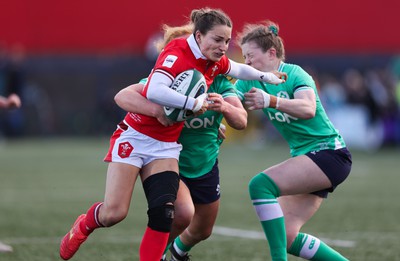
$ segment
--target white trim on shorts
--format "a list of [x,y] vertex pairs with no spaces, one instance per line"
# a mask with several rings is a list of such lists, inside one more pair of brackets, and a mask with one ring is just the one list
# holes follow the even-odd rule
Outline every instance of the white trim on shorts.
[[111,162],[116,162],[129,164],[141,168],[144,166],[157,159],[165,159],[170,158],[179,160],[179,154],[182,149],[182,145],[176,142],[165,142],[154,139],[137,131],[131,127],[124,121],[128,128],[127,130],[122,132],[119,137],[116,138],[112,148],[110,148],[111,154]]

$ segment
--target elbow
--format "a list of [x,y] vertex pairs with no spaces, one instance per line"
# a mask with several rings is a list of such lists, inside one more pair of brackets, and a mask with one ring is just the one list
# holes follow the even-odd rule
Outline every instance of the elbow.
[[241,123],[237,126],[238,127],[234,129],[238,130],[242,130],[246,129],[247,125],[247,121],[242,123]]
[[310,108],[310,109],[305,111],[302,118],[305,119],[310,119],[314,118],[316,113],[316,109],[314,108]]
[[247,128],[247,113],[245,117],[241,117],[240,120],[235,121],[230,124],[228,123],[230,126],[236,130],[243,130]]
[[126,110],[128,111],[129,107],[129,99],[130,93],[125,89],[121,90],[114,96],[114,101],[121,109]]
[[237,130],[242,130],[246,128],[247,127],[248,115],[247,111],[243,108],[237,108],[235,109],[229,109],[223,112],[222,113],[225,119],[229,126]]
[[247,126],[247,124],[239,123],[231,123],[233,124],[229,124],[229,126],[236,130],[244,130]]
[[229,126],[236,130],[243,130],[247,127],[247,123],[235,123],[233,124],[229,124]]
[[121,91],[117,93],[114,97],[114,102],[119,106],[121,106],[122,100],[122,96],[121,98],[122,94],[121,96]]
[[239,123],[236,129],[239,130],[243,130],[247,128],[247,114]]

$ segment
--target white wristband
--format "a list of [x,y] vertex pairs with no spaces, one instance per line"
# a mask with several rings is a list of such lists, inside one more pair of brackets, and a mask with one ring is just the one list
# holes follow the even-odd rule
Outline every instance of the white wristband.
[[277,100],[275,109],[278,109],[279,107],[280,97],[277,97]]
[[196,98],[197,103],[195,105],[192,110],[195,113],[201,109],[203,105],[204,101],[207,97],[207,93],[204,93],[202,94]]
[[270,95],[262,90],[260,90],[263,96],[264,102],[264,108],[268,108],[270,104]]
[[263,82],[265,82],[273,84],[279,84],[283,82],[282,79],[281,79],[274,74],[270,72],[265,72],[261,79],[262,79]]

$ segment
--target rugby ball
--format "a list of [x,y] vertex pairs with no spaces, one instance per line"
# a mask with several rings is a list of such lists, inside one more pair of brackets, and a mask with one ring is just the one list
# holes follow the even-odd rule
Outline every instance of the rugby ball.
[[[202,73],[195,69],[190,69],[192,70],[187,70],[179,74],[174,80],[170,88],[186,96],[196,98],[207,91],[207,87],[205,78]],[[194,115],[191,110],[180,109],[164,106],[164,111],[167,117],[175,122],[179,122],[184,121]]]

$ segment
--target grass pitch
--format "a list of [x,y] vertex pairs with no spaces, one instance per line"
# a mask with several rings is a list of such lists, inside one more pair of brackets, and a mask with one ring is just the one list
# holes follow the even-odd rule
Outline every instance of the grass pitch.
[[[108,148],[108,137],[97,139],[56,139],[34,140],[12,140],[0,143],[0,241],[13,247],[13,252],[0,254],[0,261],[47,261],[60,260],[58,253],[60,239],[69,229],[76,217],[85,211],[94,202],[103,199],[107,164],[101,161]],[[400,191],[398,187],[400,183],[400,151],[396,149],[386,149],[373,153],[352,151],[354,164],[351,176],[324,203],[321,208],[305,227],[303,231],[325,239],[336,249],[350,259],[355,261],[400,260],[399,244],[400,240],[400,224],[398,220],[400,212]],[[268,144],[263,148],[253,149],[240,143],[227,143],[222,146],[220,157],[221,183],[222,192],[221,207],[217,223],[218,228],[228,228],[229,231],[240,231],[237,235],[222,235],[219,229],[206,241],[202,242],[191,251],[193,260],[217,260],[254,261],[269,260],[267,241],[259,237],[261,228],[250,202],[247,191],[247,184],[251,177],[267,167],[288,158],[288,149],[286,145]],[[138,254],[139,244],[147,222],[146,203],[140,181],[135,189],[129,215],[123,222],[111,228],[97,230],[81,248],[72,260],[98,261],[107,260],[139,260]],[[253,232],[259,233],[253,238],[248,238]],[[289,260],[302,260],[290,256]]]

